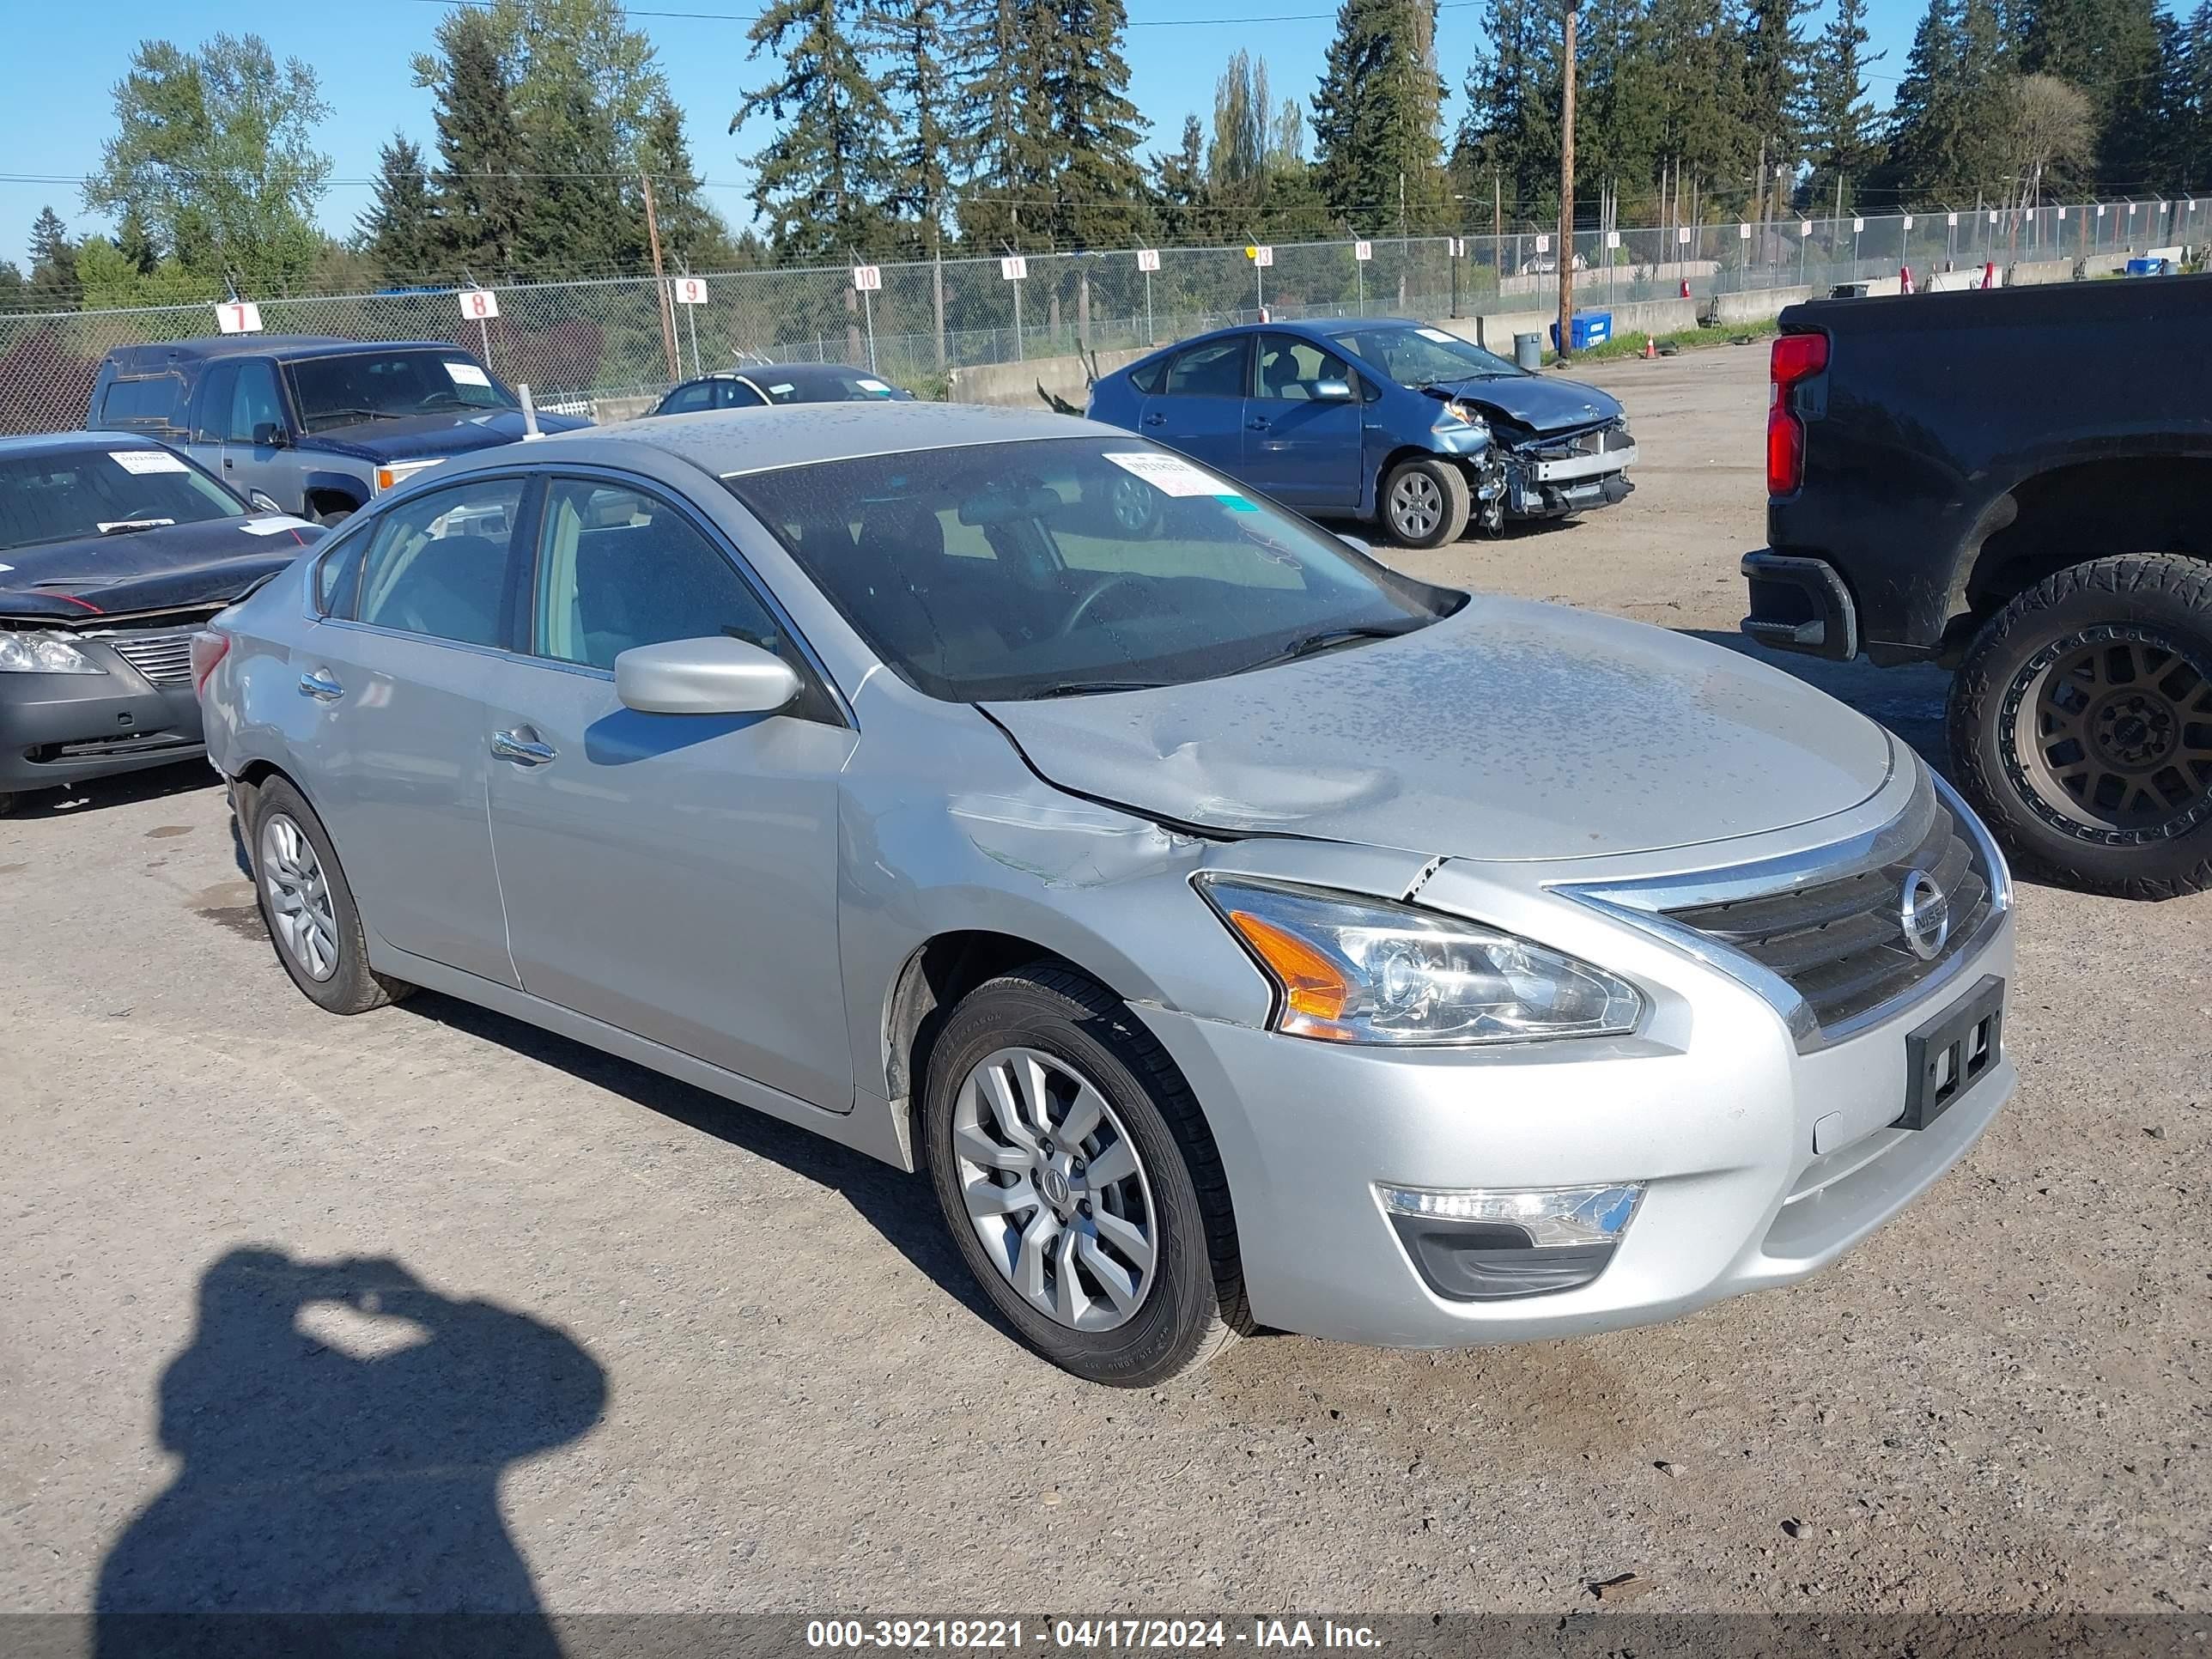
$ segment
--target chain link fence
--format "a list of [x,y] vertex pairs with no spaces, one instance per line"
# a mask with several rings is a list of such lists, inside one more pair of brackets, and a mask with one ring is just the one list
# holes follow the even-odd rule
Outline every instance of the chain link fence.
[[[1162,247],[1150,271],[1133,251],[1028,255],[1017,280],[994,258],[881,265],[879,289],[860,291],[848,267],[706,273],[702,303],[677,303],[678,282],[638,277],[501,287],[496,319],[464,321],[456,293],[445,289],[260,300],[265,331],[364,341],[444,341],[478,353],[507,384],[528,383],[540,407],[578,409],[656,394],[678,378],[748,363],[839,361],[928,395],[943,396],[953,368],[1166,342],[1235,320],[1376,315],[1436,319],[1556,308],[1559,253],[1553,235],[1531,232],[1496,236],[1408,238],[1274,246],[1263,265],[1243,247]],[[1888,276],[2050,258],[2112,263],[2133,250],[2197,244],[2212,218],[2210,199],[1716,224],[1577,232],[1573,252],[1577,304],[1593,308],[1657,298],[1802,285],[1822,294],[1838,283]],[[116,345],[189,339],[214,331],[214,307],[204,304],[143,309],[0,314],[0,434],[63,429],[83,423],[99,362]]]

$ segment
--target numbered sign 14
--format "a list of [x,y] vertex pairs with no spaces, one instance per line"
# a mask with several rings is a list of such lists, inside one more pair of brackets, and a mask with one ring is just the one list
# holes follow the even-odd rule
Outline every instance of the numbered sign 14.
[[218,331],[226,335],[262,331],[263,325],[258,307],[254,302],[233,301],[216,304]]
[[463,319],[484,321],[495,318],[500,314],[495,293],[486,289],[459,290],[459,300]]

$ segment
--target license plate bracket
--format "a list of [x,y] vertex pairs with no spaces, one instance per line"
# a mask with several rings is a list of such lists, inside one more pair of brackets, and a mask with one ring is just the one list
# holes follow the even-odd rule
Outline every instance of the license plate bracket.
[[1985,975],[1966,997],[1906,1036],[1907,1080],[1904,1109],[1892,1127],[1914,1130],[1926,1128],[1988,1073],[2001,1057],[2005,983],[1998,975]]

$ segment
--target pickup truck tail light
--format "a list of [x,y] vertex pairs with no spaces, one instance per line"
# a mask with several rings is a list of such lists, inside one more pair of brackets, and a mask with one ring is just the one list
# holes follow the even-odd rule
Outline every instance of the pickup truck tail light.
[[1828,359],[1828,338],[1823,333],[1795,333],[1778,336],[1773,343],[1771,362],[1771,392],[1766,437],[1767,488],[1771,497],[1793,495],[1802,483],[1805,438],[1805,424],[1793,404],[1792,392],[1796,386],[1825,370]]
[[206,682],[230,648],[231,640],[228,635],[213,629],[203,629],[191,635],[190,644],[191,678],[196,696],[204,696]]

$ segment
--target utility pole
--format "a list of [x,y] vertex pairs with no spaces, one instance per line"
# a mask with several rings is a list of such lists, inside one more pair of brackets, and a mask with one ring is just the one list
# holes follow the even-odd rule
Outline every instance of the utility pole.
[[1561,204],[1559,222],[1558,354],[1562,361],[1571,356],[1572,272],[1575,218],[1574,204],[1574,147],[1577,65],[1577,0],[1565,0],[1564,19],[1562,112]]
[[672,298],[664,275],[654,202],[649,173],[640,173],[644,207],[669,379],[672,381],[681,378]]

